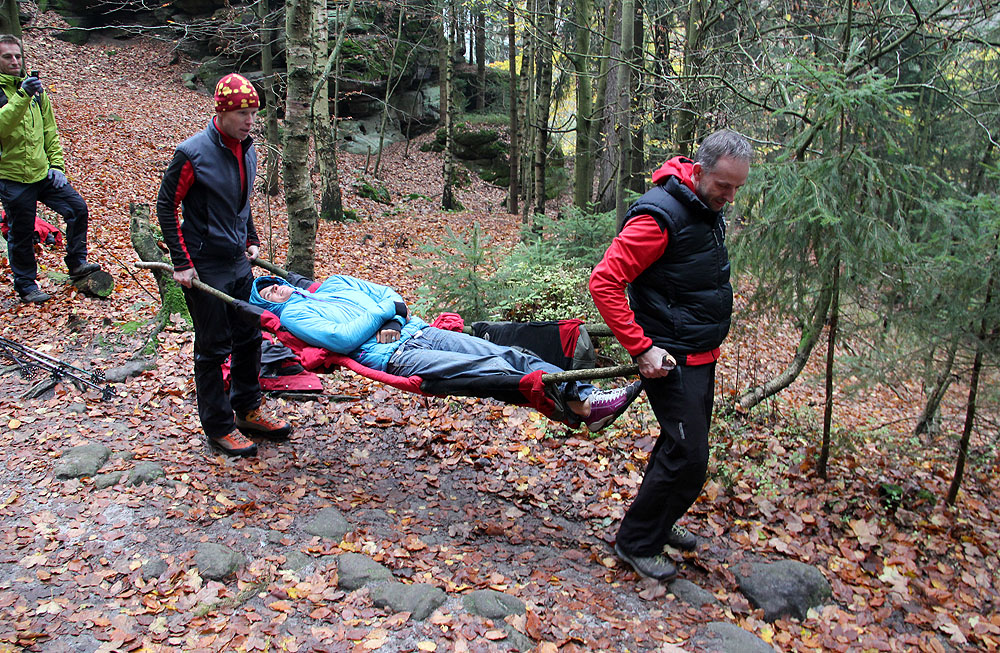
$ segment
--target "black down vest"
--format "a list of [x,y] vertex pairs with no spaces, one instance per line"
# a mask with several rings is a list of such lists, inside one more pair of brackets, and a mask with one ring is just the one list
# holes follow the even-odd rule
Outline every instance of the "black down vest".
[[720,346],[730,330],[733,300],[728,253],[725,244],[725,221],[721,212],[712,211],[685,185],[675,177],[669,177],[666,182],[651,189],[629,207],[622,225],[638,215],[651,215],[667,233],[667,246],[664,254],[633,281],[628,288],[631,308],[635,313],[637,322],[656,345],[676,356],[710,351]]

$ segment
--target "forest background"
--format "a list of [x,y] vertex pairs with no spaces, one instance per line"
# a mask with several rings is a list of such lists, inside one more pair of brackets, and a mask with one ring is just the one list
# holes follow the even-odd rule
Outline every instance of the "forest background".
[[[711,485],[696,509],[714,525],[699,534],[732,540],[727,546],[820,561],[839,581],[840,614],[813,617],[814,623],[766,625],[734,598],[738,623],[787,647],[837,646],[845,621],[860,635],[925,645],[994,647],[997,639],[995,477],[997,466],[997,250],[1000,234],[997,194],[997,4],[944,2],[806,3],[553,3],[535,4],[347,3],[228,6],[163,14],[140,4],[63,6],[87,18],[65,23],[26,4],[4,3],[27,13],[26,41],[69,65],[78,57],[90,57],[81,74],[105,78],[109,95],[127,83],[121,70],[94,71],[102,57],[115,67],[133,36],[166,43],[158,61],[181,94],[181,73],[211,77],[223,65],[249,74],[269,99],[260,140],[265,156],[262,211],[275,224],[267,239],[272,257],[307,275],[351,271],[410,290],[426,310],[445,307],[473,317],[595,317],[583,284],[630,197],[646,188],[649,171],[671,154],[691,154],[703,135],[724,126],[746,133],[758,150],[753,174],[732,212],[730,237],[739,291],[736,328],[722,373]],[[428,128],[390,100],[413,82],[438,89],[438,124],[419,142],[442,151],[439,159],[403,144],[345,156],[339,136],[361,103],[373,106],[384,133],[391,123],[404,133]],[[589,538],[607,542],[644,457],[629,462],[628,444],[649,450],[650,416],[641,414],[636,426],[596,440],[628,473],[597,507],[578,512]],[[502,191],[475,178],[458,161],[464,134],[492,134],[509,175]],[[122,118],[119,108],[63,133],[80,158]],[[198,125],[179,128],[157,113],[157,156]],[[214,44],[215,53],[194,66],[183,40],[193,34]],[[23,310],[10,319],[8,330],[66,321]],[[858,621],[863,606],[880,607],[897,620]],[[174,320],[160,336],[161,343],[185,342],[183,327]],[[95,235],[113,251],[123,240],[95,226]],[[371,239],[381,246],[374,259],[356,251]],[[718,594],[728,596],[724,573],[715,568]],[[24,424],[22,406],[9,406],[11,421]],[[156,166],[146,162],[144,184],[154,183]],[[597,552],[620,580],[628,574]],[[128,208],[112,201],[119,226]],[[51,72],[58,110],[60,73]],[[90,162],[106,176],[109,160]],[[597,474],[615,466],[602,457]],[[2,507],[14,510],[16,491]],[[16,426],[5,437],[19,443]]]

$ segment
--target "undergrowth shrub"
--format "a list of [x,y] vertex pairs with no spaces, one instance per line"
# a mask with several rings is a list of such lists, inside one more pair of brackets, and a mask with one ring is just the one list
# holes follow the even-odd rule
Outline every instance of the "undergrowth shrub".
[[491,247],[492,239],[483,234],[477,222],[465,236],[449,231],[441,246],[428,246],[422,250],[431,257],[418,260],[413,273],[423,280],[417,307],[429,317],[441,311],[458,312],[468,322],[483,319],[521,321],[579,318],[588,321],[601,321],[587,289],[591,269],[600,259],[614,235],[614,213],[589,214],[573,207],[558,217],[539,216],[521,233],[521,241],[504,256]]
[[454,232],[450,227],[446,227],[447,233],[441,245],[426,245],[420,248],[429,257],[415,259],[413,270],[409,273],[422,280],[415,306],[418,312],[430,319],[442,311],[460,313],[466,321],[484,320],[489,318],[489,307],[497,301],[497,281],[492,278],[492,272],[497,269],[498,259],[491,249],[492,238],[483,233],[477,221],[466,236]]

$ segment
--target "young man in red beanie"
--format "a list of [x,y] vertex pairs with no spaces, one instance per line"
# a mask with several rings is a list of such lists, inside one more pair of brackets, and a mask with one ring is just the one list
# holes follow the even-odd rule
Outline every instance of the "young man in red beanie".
[[[239,74],[223,76],[215,88],[216,113],[207,128],[179,145],[164,175],[157,200],[157,217],[174,266],[173,278],[182,286],[195,329],[194,365],[197,402],[201,424],[211,446],[229,456],[254,456],[258,447],[247,435],[277,441],[286,440],[292,431],[288,422],[265,415],[259,383],[261,336],[260,326],[247,323],[227,303],[192,288],[192,280],[199,280],[235,298],[249,300],[253,278],[250,263],[258,254],[260,243],[251,217],[250,198],[256,171],[257,155],[249,133],[260,105],[258,94],[250,82]],[[222,365],[231,354],[230,391],[224,387]]]

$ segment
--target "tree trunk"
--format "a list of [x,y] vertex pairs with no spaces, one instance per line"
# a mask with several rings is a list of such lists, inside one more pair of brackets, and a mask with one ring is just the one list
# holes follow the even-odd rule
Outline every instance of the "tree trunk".
[[520,186],[523,190],[523,206],[522,223],[527,225],[529,212],[533,201],[533,173],[534,169],[531,163],[531,156],[533,139],[535,101],[534,84],[534,55],[536,51],[536,40],[533,35],[536,30],[532,28],[527,30],[519,75],[520,97],[520,119],[519,123],[521,136],[519,140],[522,145],[520,149],[521,160],[519,165],[520,173]]
[[454,66],[454,57],[449,55],[453,50],[454,44],[458,34],[455,2],[451,0],[448,4],[448,10],[444,18],[448,21],[446,28],[445,49],[448,53],[445,80],[448,101],[443,106],[444,125],[446,141],[443,168],[444,181],[442,195],[442,209],[449,210],[455,209],[457,205],[454,193],[455,157],[454,152],[453,129],[455,116],[453,98]]
[[274,88],[276,78],[273,67],[273,44],[278,36],[274,24],[275,18],[271,10],[271,0],[261,0],[258,6],[262,36],[262,68],[263,78],[262,83],[266,113],[266,154],[264,192],[271,197],[277,195],[280,190],[280,151],[279,146],[280,138],[278,126],[277,95]]
[[[976,406],[978,391],[983,363],[983,352],[987,345],[987,338],[996,339],[998,332],[998,328],[994,328],[991,335],[985,317],[979,330],[978,337],[971,375],[965,422],[962,435],[960,439],[955,471],[946,499],[947,505],[954,505],[959,491],[964,474],[964,469],[968,454],[968,450],[976,415]],[[989,314],[992,303],[992,297],[997,276],[991,275],[988,281],[982,311],[984,315]],[[998,251],[994,250],[994,258]]]
[[[957,499],[957,495],[964,475],[964,469],[967,458],[970,439],[976,415],[976,406],[983,356],[982,345],[976,348],[971,375],[965,422],[959,444],[955,470],[946,499],[947,505],[954,505]],[[980,334],[985,337],[985,332]]]
[[22,31],[20,21],[19,2],[16,0],[0,0],[2,3],[2,10],[0,10],[0,33],[5,33],[10,34],[20,39],[22,36]]
[[644,151],[644,141],[645,131],[643,125],[643,120],[634,118],[637,114],[641,115],[642,105],[647,102],[643,79],[644,45],[643,41],[644,23],[642,5],[638,4],[634,12],[633,35],[633,45],[630,58],[632,63],[631,70],[632,81],[631,86],[632,92],[629,96],[632,105],[629,111],[632,125],[631,150],[629,160],[628,189],[640,194],[645,190],[646,184],[644,175],[646,164]]
[[620,42],[616,40],[616,34],[620,39],[621,29],[621,0],[610,0],[606,11],[604,44],[602,48],[599,83],[596,106],[601,113],[601,133],[604,138],[603,148],[597,143],[598,152],[597,165],[598,186],[596,193],[597,212],[603,213],[614,210],[616,201],[615,184],[619,159],[617,155],[620,145],[616,128],[616,116],[611,104],[617,104],[619,79],[614,63],[620,56]]
[[834,257],[832,293],[829,315],[828,346],[827,350],[825,376],[825,395],[823,429],[821,450],[817,465],[817,472],[821,479],[827,479],[830,450],[834,386],[834,369],[839,308],[840,261],[838,256]]
[[820,337],[831,305],[832,297],[832,288],[826,287],[819,294],[813,310],[810,322],[802,331],[797,351],[792,360],[783,372],[776,377],[759,386],[752,387],[743,393],[736,402],[736,409],[741,412],[746,412],[767,398],[779,392],[790,385],[800,374]]
[[516,25],[515,6],[512,0],[508,5],[508,27],[509,65],[510,126],[510,149],[509,153],[510,173],[510,178],[508,198],[508,213],[517,214],[520,188],[519,180],[520,137],[519,132],[520,128],[518,116],[519,110],[517,75]]
[[475,106],[476,111],[484,111],[486,104],[486,40],[485,15],[481,9],[475,12],[475,55],[477,70],[477,92]]
[[438,57],[439,69],[440,120],[443,127],[446,123],[447,108],[450,104],[447,70],[453,57],[453,44],[449,41],[447,17],[448,11],[447,7],[449,3],[445,3],[445,7],[442,7],[439,40],[440,45]]
[[592,20],[593,0],[578,0],[575,5],[575,18],[577,23],[575,45],[571,58],[577,80],[576,95],[577,112],[576,119],[576,146],[574,180],[574,203],[577,207],[586,208],[590,203],[593,190],[593,151],[594,147],[592,133],[593,94],[590,69],[590,27]]
[[616,179],[614,191],[614,204],[618,225],[622,222],[625,212],[625,190],[630,184],[632,152],[632,114],[631,109],[632,87],[632,73],[627,61],[632,53],[634,38],[633,32],[634,22],[631,18],[635,10],[634,0],[622,0],[621,56],[618,63],[617,76],[618,81],[617,96],[613,115],[618,144],[617,152],[618,160]]
[[940,404],[953,380],[952,372],[957,350],[957,342],[952,341],[948,347],[946,362],[937,376],[933,387],[928,396],[921,414],[913,431],[914,435],[932,434],[936,431],[934,427],[938,414]]
[[548,125],[551,101],[553,72],[552,65],[555,26],[554,21],[554,7],[551,0],[540,0],[541,19],[540,24],[540,34],[537,64],[538,73],[537,102],[535,121],[535,138],[533,159],[534,163],[534,194],[535,198],[534,209],[536,214],[543,215],[545,211],[546,193],[546,172],[549,130]]
[[[130,208],[130,239],[140,261],[160,263],[173,267],[168,258],[158,246],[158,242],[162,239],[158,225],[154,228],[150,220],[150,210],[147,204],[131,203]],[[161,303],[159,314],[163,320],[172,314],[178,314],[183,316],[190,325],[191,320],[181,287],[174,281],[171,274],[159,269],[152,269]]]
[[[328,77],[324,74],[319,74],[312,92],[310,108],[314,141],[316,145],[316,155],[320,176],[320,199],[319,218],[326,220],[342,221],[343,211],[336,146],[331,121]],[[319,0],[316,7],[314,45],[313,51],[314,55],[313,71],[325,70],[325,61],[329,55],[329,18],[326,0]]]
[[690,0],[683,59],[683,78],[682,87],[684,95],[677,122],[677,149],[681,155],[690,157],[693,152],[702,111],[697,99],[702,82],[696,79],[698,72],[702,69],[704,58],[701,51],[704,19],[703,0]]
[[286,0],[286,57],[288,65],[288,76],[284,133],[284,150],[283,165],[288,222],[289,243],[287,269],[310,278],[314,277],[315,238],[318,220],[308,162],[310,127],[310,94],[313,89],[311,29],[314,3],[309,0]]

